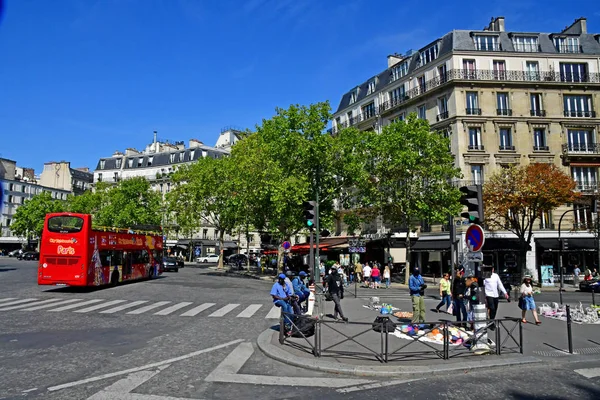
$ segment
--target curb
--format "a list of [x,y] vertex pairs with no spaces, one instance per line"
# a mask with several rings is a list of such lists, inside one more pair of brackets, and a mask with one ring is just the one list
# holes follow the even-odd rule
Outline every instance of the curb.
[[482,368],[500,368],[508,366],[539,363],[544,360],[530,356],[520,356],[516,358],[502,358],[498,357],[481,360],[471,360],[467,363],[442,365],[414,366],[377,366],[355,365],[339,362],[325,361],[318,358],[313,359],[293,356],[282,348],[271,343],[273,336],[280,333],[269,328],[260,334],[257,340],[258,347],[266,356],[275,360],[290,365],[306,369],[332,373],[359,376],[388,377],[404,375],[426,374],[431,375],[454,371],[464,371]]

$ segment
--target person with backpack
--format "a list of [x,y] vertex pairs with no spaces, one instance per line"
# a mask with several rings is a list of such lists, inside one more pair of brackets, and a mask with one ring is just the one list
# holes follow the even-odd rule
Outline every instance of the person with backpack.
[[340,300],[344,298],[344,286],[343,281],[336,268],[333,268],[331,274],[327,277],[326,282],[327,289],[334,303],[334,313],[333,315],[334,319],[338,319],[338,313],[343,321],[347,322],[349,319],[344,316],[342,309]]

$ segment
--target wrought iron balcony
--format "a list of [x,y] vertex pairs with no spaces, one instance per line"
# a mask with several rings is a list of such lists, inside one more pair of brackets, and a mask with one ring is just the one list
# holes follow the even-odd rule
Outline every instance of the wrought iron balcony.
[[512,109],[497,109],[497,115],[510,116],[512,116]]
[[582,194],[591,193],[596,193],[598,189],[598,186],[596,181],[584,182],[580,182],[576,181],[576,186],[575,191],[581,192]]
[[536,151],[549,151],[549,146],[533,146],[533,150]]
[[539,225],[539,229],[542,230],[554,230],[556,229],[554,224],[552,223],[544,223],[540,222]]
[[499,148],[500,151],[513,151],[515,150],[515,146],[513,145],[500,145]]
[[440,121],[448,118],[449,114],[448,111],[446,111],[437,115],[437,121]]
[[564,116],[567,117],[573,117],[590,118],[594,118],[597,116],[596,115],[595,111],[582,111],[564,110]]
[[476,44],[475,48],[479,51],[502,51],[502,47],[500,43],[495,43],[497,44]]
[[[551,82],[560,83],[565,81],[559,72],[551,71],[541,71],[537,72],[510,70],[505,71],[460,69],[452,69],[447,71],[443,74],[435,77],[418,86],[412,88],[406,91],[403,96],[395,97],[383,103],[379,107],[379,112],[387,112],[407,102],[449,82],[454,81],[494,81],[517,82]],[[579,75],[582,83],[600,83],[600,73],[588,73]]]
[[360,123],[366,121],[375,117],[376,115],[375,111],[373,110],[364,110],[362,113],[358,114],[356,119],[356,123]]
[[544,110],[530,110],[530,115],[532,116],[545,117],[546,115],[546,111]]
[[480,144],[473,144],[468,146],[468,150],[479,151],[484,151],[484,145]]
[[565,154],[587,154],[596,155],[600,154],[600,144],[596,143],[579,144],[569,143],[562,145],[562,152]]
[[481,115],[482,113],[481,109],[479,108],[466,108],[466,114],[469,115]]
[[536,44],[524,43],[513,43],[513,45],[514,51],[519,52],[540,52],[541,50],[540,45]]

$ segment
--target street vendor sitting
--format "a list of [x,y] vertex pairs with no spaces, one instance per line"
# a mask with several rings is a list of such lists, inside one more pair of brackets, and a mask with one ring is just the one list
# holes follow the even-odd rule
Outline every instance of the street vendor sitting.
[[305,271],[300,271],[298,275],[292,281],[292,285],[295,293],[298,297],[298,303],[300,304],[308,299],[310,292],[306,286],[304,280],[308,275]]

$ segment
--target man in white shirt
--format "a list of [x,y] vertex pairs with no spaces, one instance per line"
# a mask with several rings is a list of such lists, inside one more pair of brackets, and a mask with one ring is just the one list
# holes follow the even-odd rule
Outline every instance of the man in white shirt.
[[366,287],[370,287],[371,281],[371,270],[372,270],[369,264],[367,263],[366,262],[363,268],[363,274],[364,280]]
[[489,319],[495,319],[498,307],[499,301],[499,290],[508,301],[509,295],[506,290],[501,281],[499,275],[495,271],[494,267],[492,267],[491,272],[491,277],[484,279],[484,283],[486,300],[486,304],[488,309],[489,315]]

